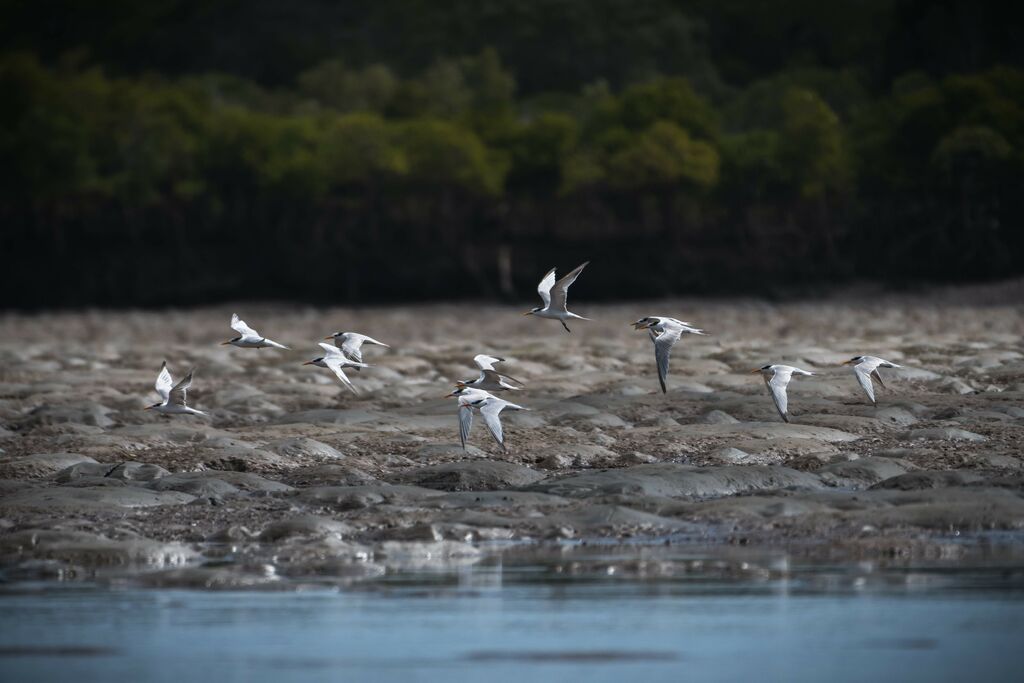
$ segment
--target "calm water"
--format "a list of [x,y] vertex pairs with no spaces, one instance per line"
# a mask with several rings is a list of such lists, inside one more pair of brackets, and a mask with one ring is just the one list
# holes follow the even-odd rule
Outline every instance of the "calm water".
[[790,567],[757,575],[730,570],[652,578],[618,574],[617,564],[596,558],[569,577],[564,562],[544,562],[534,558],[494,560],[446,571],[392,576],[338,590],[266,592],[205,592],[32,585],[7,586],[0,595],[0,676],[5,681],[305,681],[575,681],[777,680],[781,681],[914,680],[1020,680],[1024,665],[1024,574],[1012,567],[963,568],[938,565],[887,570],[865,565],[846,567]]

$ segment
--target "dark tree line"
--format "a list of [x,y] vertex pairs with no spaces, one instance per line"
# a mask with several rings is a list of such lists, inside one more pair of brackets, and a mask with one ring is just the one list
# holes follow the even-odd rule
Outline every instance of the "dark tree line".
[[782,292],[799,287],[867,279],[904,283],[1003,277],[1024,271],[1022,184],[1024,165],[1024,74],[1012,9],[987,3],[866,1],[857,3],[570,0],[504,2],[248,3],[171,0],[159,3],[1,2],[0,107],[0,273],[7,306],[158,305],[243,297],[338,302],[528,296],[543,270],[593,259],[588,296]]

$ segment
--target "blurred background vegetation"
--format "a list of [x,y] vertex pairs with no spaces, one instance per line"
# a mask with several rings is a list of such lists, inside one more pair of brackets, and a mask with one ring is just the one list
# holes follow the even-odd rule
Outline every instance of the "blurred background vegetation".
[[0,203],[3,303],[10,307],[191,304],[239,297],[347,303],[454,298],[528,298],[544,270],[594,259],[586,289],[588,299],[712,293],[775,293],[867,280],[898,284],[1004,277],[1024,272],[1024,48],[1021,4],[965,1],[867,0],[833,3],[807,0],[383,0],[356,2],[317,0],[161,0],[85,3],[68,0],[0,0]]

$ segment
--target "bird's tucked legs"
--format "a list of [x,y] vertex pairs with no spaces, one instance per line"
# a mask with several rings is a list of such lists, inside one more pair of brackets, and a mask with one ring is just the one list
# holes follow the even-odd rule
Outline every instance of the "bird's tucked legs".
[[565,321],[560,321],[562,325],[565,329],[567,332],[571,333],[571,331],[566,324]]

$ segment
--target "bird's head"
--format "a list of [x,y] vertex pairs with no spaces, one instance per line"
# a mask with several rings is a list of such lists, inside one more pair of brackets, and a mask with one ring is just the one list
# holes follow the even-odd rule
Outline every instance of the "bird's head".
[[223,342],[222,341],[220,345],[228,345],[241,340],[242,336],[238,336],[238,337],[233,338]]
[[535,307],[529,311],[523,313],[523,316],[527,316],[532,315],[542,310],[543,309],[539,307]]
[[863,358],[863,356],[856,356],[840,364],[842,365],[851,365],[859,363]]
[[144,410],[150,410],[155,409],[161,406],[163,404],[161,403],[155,403],[144,408]]
[[462,382],[456,383],[456,388],[450,393],[445,395],[444,398],[457,397],[464,393],[466,389],[466,385]]
[[769,364],[756,369],[751,370],[749,374],[754,374],[767,372],[771,371],[772,366]]
[[645,317],[632,323],[635,330],[645,329],[649,328],[658,322],[657,318]]
[[302,365],[315,365],[323,361],[323,357],[319,357],[302,363]]
[[333,334],[325,337],[324,336],[324,340],[329,340],[327,341],[333,340],[340,337],[345,333],[343,332],[337,332]]

